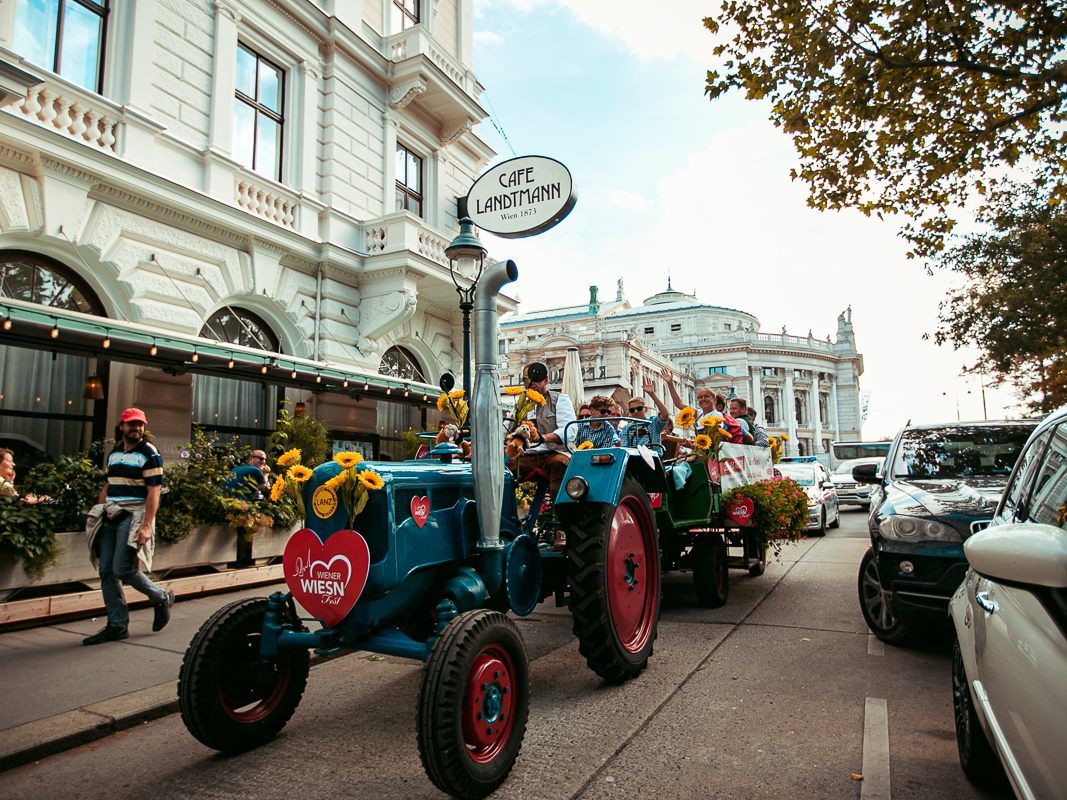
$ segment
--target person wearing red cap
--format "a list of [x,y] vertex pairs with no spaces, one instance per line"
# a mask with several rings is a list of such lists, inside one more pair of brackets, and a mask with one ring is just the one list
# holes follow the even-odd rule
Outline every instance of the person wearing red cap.
[[158,449],[145,438],[146,415],[138,408],[129,408],[121,413],[118,431],[121,436],[107,457],[107,480],[87,522],[91,555],[98,563],[102,592],[107,613],[107,624],[103,629],[83,640],[83,644],[91,645],[128,638],[129,613],[122,586],[127,584],[148,596],[155,609],[152,631],[159,631],[169,622],[174,595],[153,583],[139,568],[139,564],[150,572],[154,545],[154,525],[162,488],[163,462]]

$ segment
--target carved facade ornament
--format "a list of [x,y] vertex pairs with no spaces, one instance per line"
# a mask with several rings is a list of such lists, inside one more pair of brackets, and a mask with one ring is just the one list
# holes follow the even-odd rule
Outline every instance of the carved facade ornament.
[[421,78],[416,78],[400,84],[392,89],[390,93],[390,107],[397,110],[403,109],[419,96],[427,91],[428,87],[427,83]]
[[470,120],[466,120],[461,124],[453,128],[442,128],[440,134],[439,141],[441,146],[445,147],[455,142],[465,134],[471,131],[473,126]]
[[[359,329],[360,337],[370,340],[376,339],[409,321],[414,316],[417,305],[417,298],[414,289],[404,289],[374,296],[368,296],[364,294],[359,305]],[[365,349],[361,342],[360,349]]]
[[235,23],[239,23],[242,17],[240,11],[231,0],[215,0],[214,4],[214,8],[216,15],[223,15]]

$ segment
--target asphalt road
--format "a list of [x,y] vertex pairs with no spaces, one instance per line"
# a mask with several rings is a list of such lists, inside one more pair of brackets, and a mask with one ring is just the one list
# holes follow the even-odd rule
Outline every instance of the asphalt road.
[[[856,600],[856,569],[867,544],[864,512],[845,511],[840,530],[792,545],[757,579],[732,571],[729,603],[716,611],[696,607],[688,573],[667,574],[659,636],[648,670],[624,686],[604,686],[585,666],[570,631],[569,611],[544,605],[519,623],[531,659],[531,714],[522,751],[510,779],[495,796],[506,798],[888,798],[926,800],[1002,797],[975,791],[959,769],[954,738],[947,631],[933,632],[921,646],[905,649],[882,645],[866,631]],[[321,663],[313,669],[303,703],[276,741],[242,757],[221,757],[190,738],[177,714],[0,775],[0,798],[73,798],[424,798],[441,797],[422,772],[415,740],[415,705],[421,673],[420,663],[359,653]],[[71,664],[71,681],[78,680],[77,664]]]

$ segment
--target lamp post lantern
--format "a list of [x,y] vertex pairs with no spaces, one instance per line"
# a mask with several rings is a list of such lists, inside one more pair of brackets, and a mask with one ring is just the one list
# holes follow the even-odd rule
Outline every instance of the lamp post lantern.
[[[478,238],[474,224],[466,212],[466,207],[462,197],[458,203],[460,231],[445,250],[449,263],[450,273],[460,300],[459,307],[463,316],[463,389],[469,399],[471,395],[471,313],[474,307],[474,297],[478,282],[483,272],[486,250]],[[462,276],[465,262],[470,268],[467,272],[475,274],[468,287],[463,287],[457,277],[457,267]]]

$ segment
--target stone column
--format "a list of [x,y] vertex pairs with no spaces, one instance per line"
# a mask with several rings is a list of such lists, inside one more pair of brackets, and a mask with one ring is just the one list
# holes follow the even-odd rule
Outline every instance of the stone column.
[[233,150],[233,124],[235,91],[236,87],[237,25],[241,18],[239,11],[229,0],[215,0],[215,25],[210,142],[205,158],[205,191],[210,195],[230,204],[233,200],[234,190],[234,176],[231,165],[211,157],[214,153],[231,157]]
[[472,66],[473,46],[473,21],[474,13],[473,8],[474,0],[457,0],[457,18],[456,22],[457,32],[457,58],[465,66],[469,68]]
[[829,395],[829,409],[831,418],[830,421],[834,441],[839,441],[841,434],[839,421],[837,395],[837,380],[832,379]]
[[299,70],[301,79],[300,103],[301,115],[304,125],[298,134],[301,138],[299,158],[299,173],[296,177],[296,186],[304,193],[317,195],[317,161],[319,126],[318,121],[319,81],[321,77],[319,65],[310,59],[300,61]]
[[[396,154],[399,122],[393,112],[387,111],[385,117],[383,188],[383,201],[382,216],[396,211],[396,201],[395,197],[396,187]],[[426,200],[424,192],[424,205]]]
[[792,368],[786,368],[784,393],[782,400],[785,426],[790,437],[786,449],[786,455],[794,456],[798,454],[798,448],[797,427],[795,409],[795,398]]
[[822,422],[820,416],[819,391],[819,381],[818,372],[813,372],[811,387],[811,398],[813,438],[812,447],[812,454],[816,454],[822,452],[821,436],[822,436]]
[[[761,367],[752,367],[752,375],[751,379],[752,393],[749,399],[750,406],[756,410],[758,420],[762,420],[764,416],[761,381]],[[764,420],[764,425],[769,424],[768,420]]]

